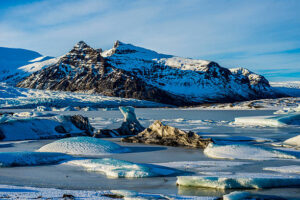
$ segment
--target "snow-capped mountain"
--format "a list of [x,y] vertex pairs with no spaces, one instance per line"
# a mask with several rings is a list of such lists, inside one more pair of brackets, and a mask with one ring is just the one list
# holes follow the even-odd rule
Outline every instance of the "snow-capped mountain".
[[216,62],[177,57],[158,53],[154,51],[128,44],[116,41],[112,49],[104,51],[100,49],[93,49],[82,41],[75,45],[71,51],[62,57],[55,63],[32,74],[22,81],[17,84],[18,87],[70,91],[81,91],[95,93],[100,93],[104,95],[149,100],[168,104],[179,105],[190,105],[208,102],[229,102],[243,100],[276,97],[267,80],[262,76],[254,73],[242,68],[234,69],[229,69],[219,66]]
[[39,53],[34,51],[23,49],[12,48],[0,47],[0,82],[16,83],[20,81],[24,78],[30,75],[30,74],[50,65],[56,63],[59,59],[48,56],[43,56]]

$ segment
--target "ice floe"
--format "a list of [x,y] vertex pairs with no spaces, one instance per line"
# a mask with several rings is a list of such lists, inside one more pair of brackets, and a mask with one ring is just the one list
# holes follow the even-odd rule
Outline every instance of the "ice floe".
[[293,137],[288,139],[283,142],[285,144],[295,146],[300,147],[300,135]]
[[54,164],[64,160],[71,159],[72,157],[68,155],[60,153],[55,153],[35,152],[29,152],[23,151],[25,152],[0,152],[0,167],[7,167],[24,166],[39,165],[50,164]]
[[288,125],[300,125],[300,113],[292,113],[288,114],[284,114],[268,116],[261,116],[241,117],[236,117],[233,124],[237,125],[241,125],[260,126],[274,126],[276,127]]
[[281,158],[282,159],[296,159],[297,157],[292,152],[275,149],[262,147],[253,145],[236,144],[228,145],[219,145],[210,143],[204,150],[204,154],[208,156],[208,157],[220,159],[239,159],[260,160],[269,160]]
[[130,161],[119,160],[111,158],[103,158],[101,159],[93,159],[79,160],[69,161],[67,164],[80,166],[84,168],[88,171],[98,172],[104,174],[108,177],[115,178],[134,178],[149,177],[166,176],[174,174],[179,172],[178,170],[165,167],[157,165],[144,164],[129,162]]
[[296,186],[300,186],[300,177],[280,177],[272,176],[242,177],[232,176],[224,177],[210,176],[212,177],[206,176],[177,176],[177,184],[183,186],[204,187],[208,188],[229,189],[256,188],[254,189],[267,188],[285,187]]
[[81,136],[83,137],[76,137],[61,139],[46,145],[40,148],[38,151],[43,152],[57,152],[70,154],[77,155],[105,155],[115,153],[120,153],[129,152],[130,150],[115,143],[97,138],[87,137]]
[[283,173],[295,173],[300,174],[300,166],[298,165],[290,165],[288,166],[272,167],[267,167],[263,168],[264,170],[275,171]]

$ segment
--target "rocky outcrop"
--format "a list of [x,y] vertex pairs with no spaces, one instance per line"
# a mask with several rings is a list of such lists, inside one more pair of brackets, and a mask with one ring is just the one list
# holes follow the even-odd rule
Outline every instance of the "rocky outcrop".
[[139,122],[136,117],[134,110],[134,108],[130,106],[126,106],[128,107],[119,107],[119,109],[123,115],[124,117],[124,119],[120,128],[114,129],[101,129],[97,131],[94,135],[94,137],[113,137],[131,135],[135,135],[141,132],[145,129]]
[[83,115],[74,115],[70,117],[70,120],[78,129],[86,131],[84,132],[89,136],[93,136],[94,129],[89,122],[88,118],[86,117],[81,116]]
[[200,136],[193,132],[186,132],[177,128],[165,125],[161,122],[157,120],[155,122],[142,132],[135,136],[123,138],[122,141],[124,142],[137,143],[154,144],[170,146],[183,146],[187,147],[200,148],[204,149],[208,144],[212,142],[212,139],[208,138],[208,139],[201,138]]
[[268,82],[263,76],[257,75],[243,68],[229,70],[212,61],[190,59],[162,54],[146,49],[117,41],[114,45],[112,49],[105,51],[98,49],[93,49],[85,43],[81,41],[68,53],[64,56],[60,58],[58,62],[48,67],[36,72],[17,84],[18,87],[83,92],[100,93],[104,95],[111,96],[148,100],[166,104],[181,106],[186,105],[193,105],[210,102],[232,102],[242,100],[277,97],[276,93],[272,91]]

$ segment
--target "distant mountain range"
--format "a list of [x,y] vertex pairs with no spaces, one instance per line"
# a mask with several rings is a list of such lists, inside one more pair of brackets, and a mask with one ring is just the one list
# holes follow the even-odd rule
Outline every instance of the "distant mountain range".
[[[5,73],[0,76],[0,81],[4,81],[15,84],[19,87],[39,89],[60,90],[64,91],[98,93],[103,95],[148,100],[167,104],[178,105],[194,105],[203,103],[220,102],[229,102],[267,98],[274,98],[283,96],[271,88],[267,79],[244,68],[229,69],[221,67],[217,62],[184,58],[158,53],[154,51],[117,41],[115,43],[112,49],[102,51],[102,49],[93,49],[84,42],[80,40],[68,53],[63,56],[58,58],[42,57],[34,52],[30,51],[29,56],[25,58],[25,64],[21,67],[14,66],[10,68],[9,72]],[[0,70],[7,70],[8,63],[4,67],[0,67]],[[37,58],[30,58],[37,56]]]

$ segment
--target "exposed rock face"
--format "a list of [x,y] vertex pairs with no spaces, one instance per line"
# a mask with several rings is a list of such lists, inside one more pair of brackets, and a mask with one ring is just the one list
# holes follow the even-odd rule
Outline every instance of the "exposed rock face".
[[70,117],[71,122],[78,128],[81,130],[85,130],[85,132],[88,136],[92,136],[93,134],[94,128],[91,126],[87,117],[83,117],[82,115],[74,115]]
[[126,106],[128,107],[119,107],[119,109],[123,115],[124,117],[123,123],[122,124],[120,128],[116,129],[111,129],[113,130],[107,129],[102,129],[97,131],[94,135],[94,137],[112,137],[128,135],[135,135],[141,132],[145,129],[139,122],[136,117],[134,110],[134,108],[130,106]]
[[267,80],[262,76],[253,73],[243,68],[233,69],[229,70],[220,66],[216,63],[211,61],[182,58],[158,53],[153,51],[117,41],[114,45],[112,49],[105,51],[91,48],[85,43],[81,41],[68,53],[64,56],[60,58],[58,62],[31,75],[16,85],[19,87],[23,87],[39,89],[61,90],[68,91],[87,91],[112,96],[140,99],[175,105],[193,105],[208,102],[232,102],[240,100],[245,100],[263,98],[270,98],[278,96],[272,90]]
[[187,132],[180,130],[180,129],[165,125],[161,122],[157,120],[155,122],[142,132],[135,136],[123,138],[122,141],[124,142],[137,143],[154,144],[170,146],[182,146],[198,148],[202,148],[204,149],[208,144],[212,142],[212,139],[208,138],[208,139],[201,138],[200,136],[193,132]]

